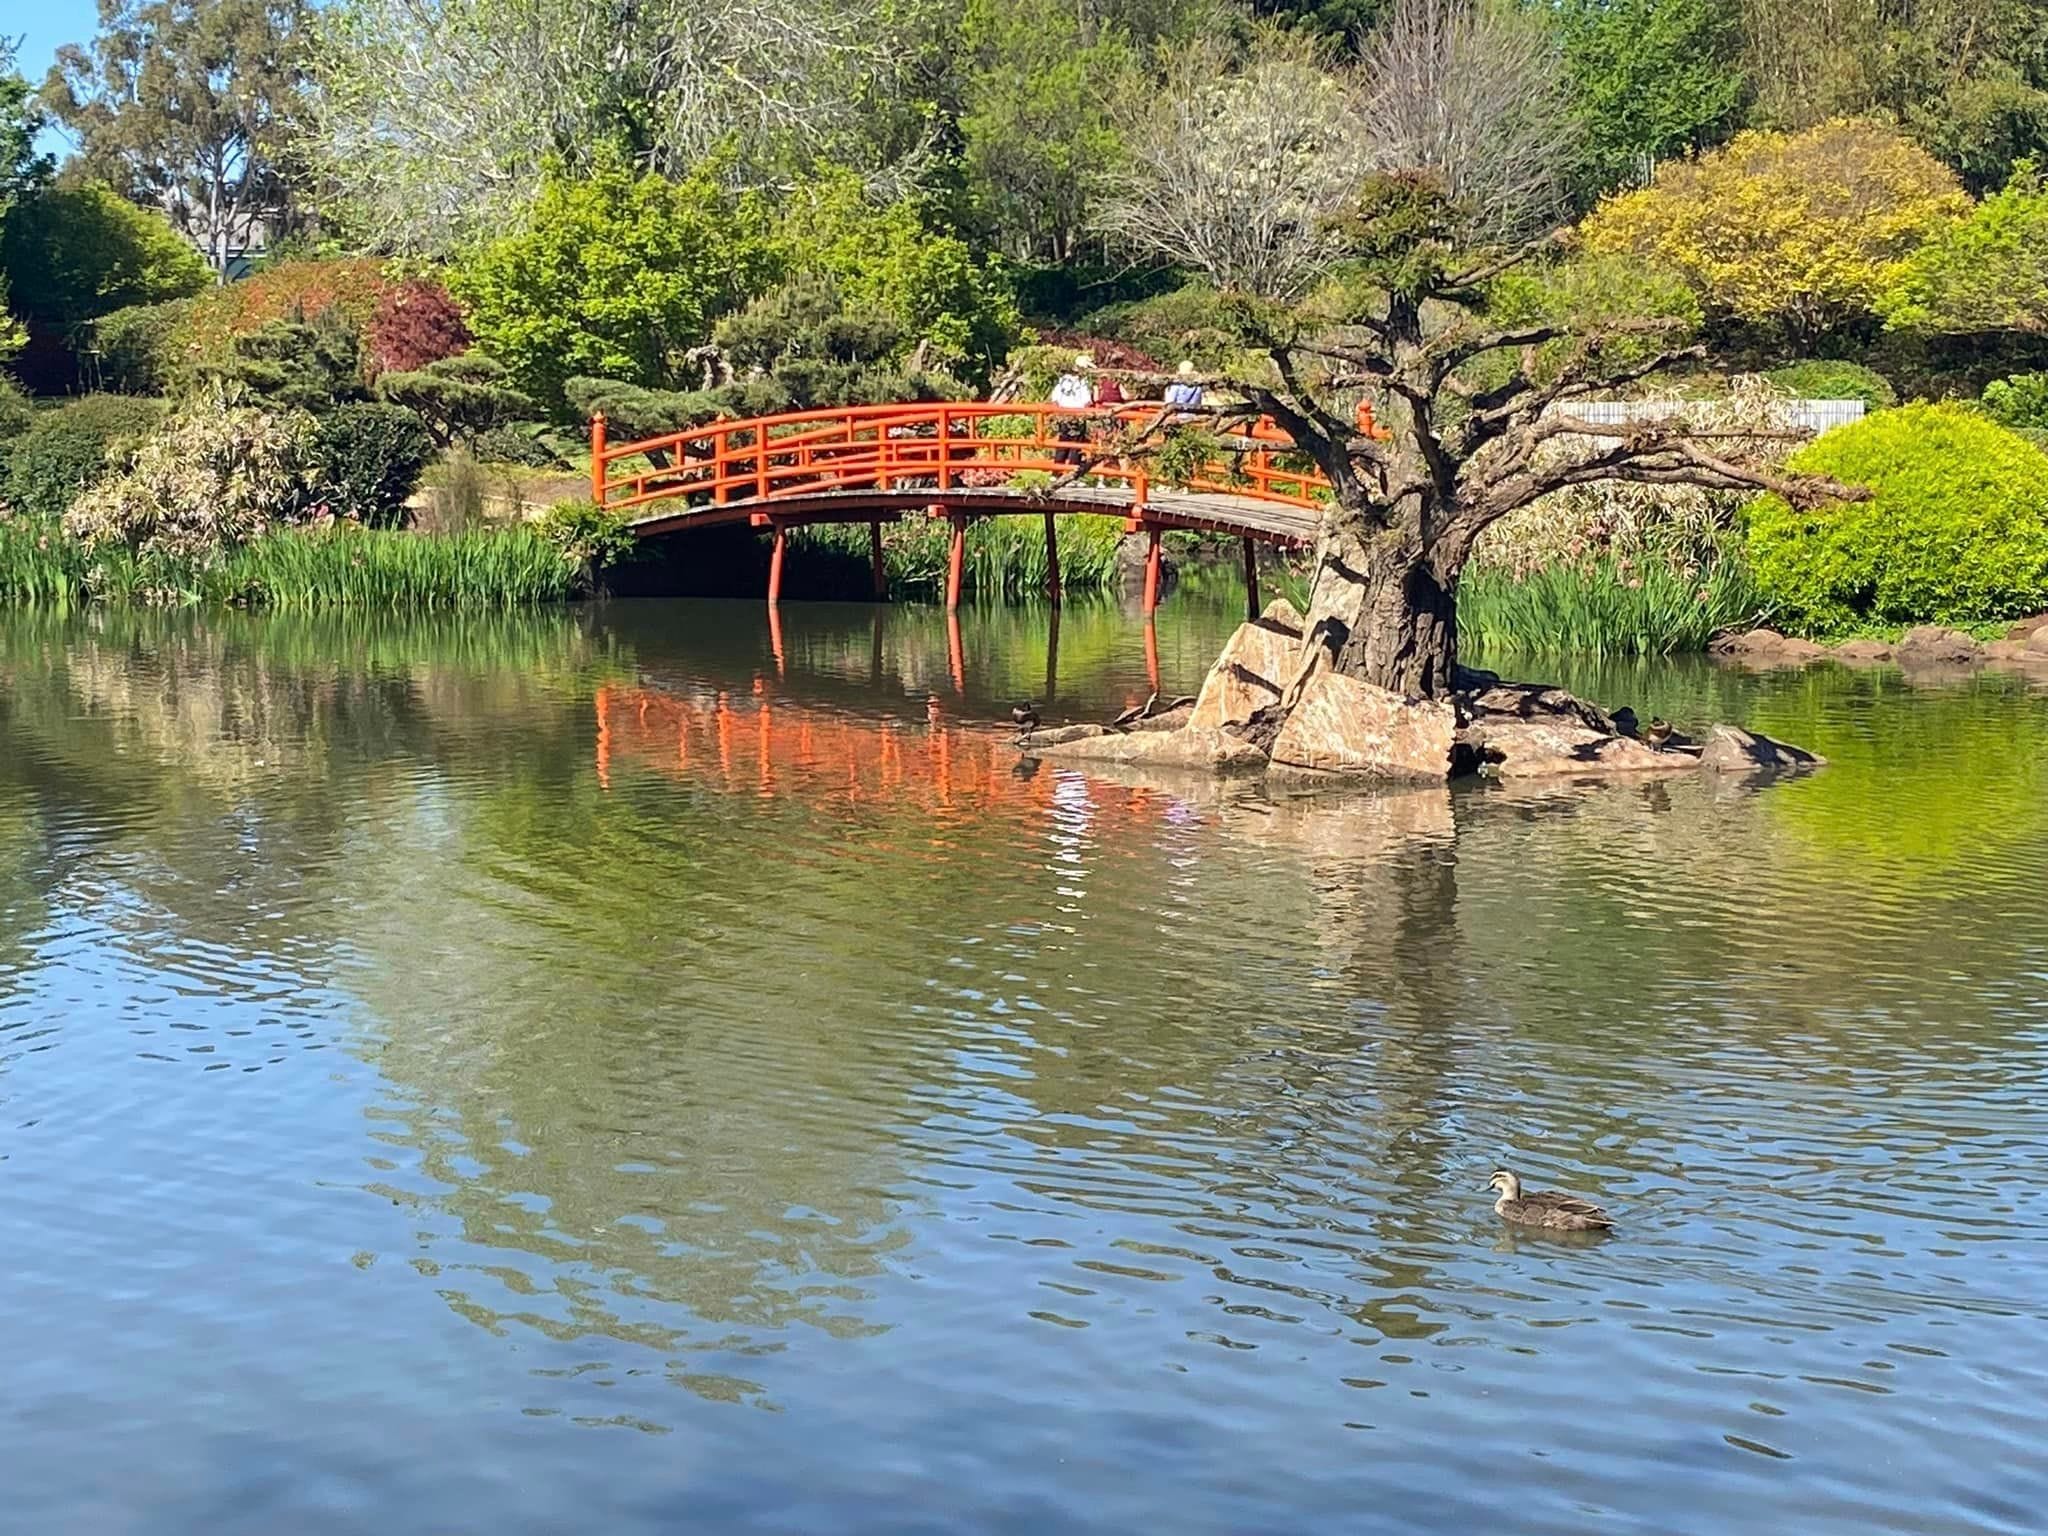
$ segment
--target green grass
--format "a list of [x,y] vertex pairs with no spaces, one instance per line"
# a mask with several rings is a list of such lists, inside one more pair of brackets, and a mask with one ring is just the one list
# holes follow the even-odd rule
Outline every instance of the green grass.
[[444,534],[389,534],[342,526],[328,530],[292,529],[274,532],[242,548],[200,579],[201,594],[209,599],[296,613],[351,609],[418,611],[517,607],[565,601],[572,595],[575,571],[554,544],[525,526]]
[[1724,558],[1694,577],[1656,560],[1625,566],[1611,558],[1583,565],[1554,566],[1518,576],[1499,570],[1468,571],[1459,583],[1458,622],[1461,645],[1480,650],[1540,655],[1645,656],[1703,650],[1717,631],[1751,623],[1760,612],[1759,594],[1741,562]]
[[68,607],[88,601],[87,562],[83,549],[65,533],[54,519],[0,512],[0,602],[12,606]]

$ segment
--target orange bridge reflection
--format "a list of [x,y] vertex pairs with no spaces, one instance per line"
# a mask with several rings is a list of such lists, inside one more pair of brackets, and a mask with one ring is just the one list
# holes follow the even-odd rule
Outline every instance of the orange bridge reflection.
[[[936,696],[927,702],[925,720],[864,717],[779,698],[762,679],[749,692],[704,688],[686,692],[608,684],[596,692],[596,769],[601,786],[610,789],[615,773],[629,769],[710,784],[737,793],[844,803],[876,802],[958,814],[1017,815],[1071,801],[1075,775],[1020,758],[1007,733],[982,721],[957,721]],[[1153,821],[1178,798],[1154,788],[1102,785],[1088,796],[1092,812]]]

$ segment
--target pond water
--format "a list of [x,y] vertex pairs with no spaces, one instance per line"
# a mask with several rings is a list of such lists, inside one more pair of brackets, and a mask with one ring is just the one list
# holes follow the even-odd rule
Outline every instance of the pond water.
[[[0,1359],[0,1472],[10,1529],[80,1532],[1249,1531],[1723,1532],[1766,1521],[1803,1533],[2038,1531],[2048,1482],[2037,1426],[2048,1378],[2048,695],[1993,673],[1916,685],[1885,671],[1738,676],[1700,664],[1613,668],[1564,680],[1680,722],[1733,718],[1829,754],[1824,773],[1767,788],[1709,782],[1315,797],[1016,769],[1002,717],[1018,695],[1090,719],[1151,689],[1139,627],[1121,610],[1070,608],[1051,658],[1043,612],[936,613],[790,605],[772,634],[758,605],[622,603],[584,613],[432,624],[88,616],[0,618]],[[1499,1163],[1607,1202],[1620,1230],[1593,1245],[1504,1232],[1484,1186]],[[1227,601],[1173,600],[1156,634],[1162,687],[1191,689],[1235,617]]]

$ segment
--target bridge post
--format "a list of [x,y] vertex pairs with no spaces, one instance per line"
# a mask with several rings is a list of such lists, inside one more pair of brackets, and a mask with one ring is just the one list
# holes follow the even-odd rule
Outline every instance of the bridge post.
[[1047,591],[1051,602],[1056,608],[1061,602],[1061,575],[1054,514],[1048,511],[1043,514],[1047,564]]
[[771,609],[778,604],[781,590],[786,544],[786,531],[779,522],[774,527],[769,570],[767,599]]
[[959,607],[964,569],[964,539],[967,521],[963,513],[951,513],[951,530],[946,605],[950,613]]
[[1260,597],[1256,556],[1256,545],[1253,539],[1247,537],[1242,540],[1245,581],[1247,592],[1249,618],[1257,619],[1262,611]]
[[605,499],[605,453],[607,438],[605,415],[600,411],[593,414],[590,421],[591,475],[591,499],[596,506],[603,507]]
[[884,557],[882,532],[880,522],[870,522],[870,548],[874,599],[879,602],[887,599],[887,578]]
[[1154,525],[1148,529],[1148,543],[1146,560],[1143,611],[1149,617],[1157,608],[1161,574],[1161,530]]

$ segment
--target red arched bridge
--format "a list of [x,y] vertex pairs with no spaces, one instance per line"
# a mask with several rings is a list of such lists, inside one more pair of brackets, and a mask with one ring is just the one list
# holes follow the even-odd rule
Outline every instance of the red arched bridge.
[[1172,486],[1158,483],[1151,462],[1163,437],[1182,417],[1156,402],[1078,411],[1040,404],[943,402],[852,407],[733,420],[631,442],[611,443],[602,414],[591,420],[591,496],[599,506],[628,514],[637,537],[740,523],[773,531],[768,600],[779,599],[787,529],[811,523],[867,523],[876,595],[885,593],[880,525],[911,514],[948,518],[952,532],[946,604],[959,606],[965,530],[975,517],[1036,514],[1044,517],[1051,597],[1060,596],[1053,518],[1062,514],[1121,514],[1127,531],[1148,534],[1144,609],[1156,608],[1160,583],[1160,535],[1166,529],[1190,529],[1241,537],[1253,611],[1258,611],[1255,548],[1259,542],[1294,548],[1312,543],[1327,482],[1274,424],[1264,420],[1223,432],[1213,458],[1177,469]]

